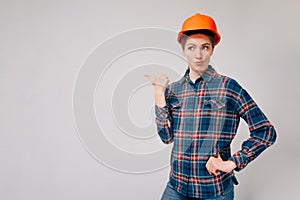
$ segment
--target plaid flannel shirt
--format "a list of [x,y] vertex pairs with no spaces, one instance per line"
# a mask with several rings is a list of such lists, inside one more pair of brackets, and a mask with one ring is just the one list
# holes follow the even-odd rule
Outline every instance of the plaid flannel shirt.
[[[235,172],[243,169],[247,164],[253,160],[267,148],[275,142],[276,138],[276,133],[273,126],[247,92],[234,79],[218,74],[210,65],[205,73],[194,83],[189,79],[189,69],[187,69],[185,74],[179,81],[168,84],[165,95],[167,105],[163,107],[159,107],[155,104],[155,119],[159,136],[164,143],[168,144],[173,142],[170,167],[170,182],[177,191],[185,196],[197,198],[208,198],[220,195],[231,183],[230,181],[236,182],[233,172],[229,173],[222,172],[217,176],[209,174],[205,166],[210,156],[216,156],[219,152],[223,160],[232,160],[237,166]],[[232,155],[230,145],[236,133],[239,123],[241,117],[249,125],[250,136],[247,140],[243,142],[240,150]]]

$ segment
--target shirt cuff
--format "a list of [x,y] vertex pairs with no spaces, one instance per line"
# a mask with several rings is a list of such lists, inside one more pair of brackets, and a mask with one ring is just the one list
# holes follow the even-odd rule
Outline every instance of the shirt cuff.
[[160,124],[165,124],[166,121],[168,117],[168,108],[166,104],[164,107],[160,107],[155,104],[155,109],[156,121]]
[[240,152],[235,153],[232,157],[231,157],[227,160],[229,160],[235,163],[237,167],[233,170],[238,171],[239,171],[246,167],[247,163],[248,163],[248,159],[246,155]]

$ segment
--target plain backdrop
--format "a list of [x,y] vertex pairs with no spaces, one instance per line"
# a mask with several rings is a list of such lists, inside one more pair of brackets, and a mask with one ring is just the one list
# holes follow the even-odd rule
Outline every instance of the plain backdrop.
[[[34,0],[24,1],[17,0],[9,1],[1,0],[0,5],[0,114],[0,199],[11,200],[55,200],[137,199],[150,200],[160,199],[168,178],[169,167],[152,173],[135,174],[119,172],[103,165],[90,155],[79,139],[73,117],[72,100],[74,85],[82,64],[94,48],[109,37],[127,30],[144,27],[158,27],[179,30],[184,19],[198,12],[213,16],[216,21],[223,40],[216,48],[213,58],[219,72],[235,78],[242,86],[246,88],[274,125],[278,134],[277,142],[246,168],[237,174],[240,184],[235,188],[236,199],[242,200],[281,199],[287,198],[294,199],[298,198],[299,175],[299,111],[300,94],[299,87],[299,36],[300,2],[295,0],[277,1],[266,0],[244,1],[233,0],[219,1],[160,1],[156,0],[148,1],[129,0],[125,1],[98,1],[68,0],[38,1]],[[248,135],[247,127],[242,121],[233,149],[238,149],[240,144]],[[183,74],[185,67],[176,70]],[[106,117],[104,113],[99,113],[99,117]],[[149,99],[152,93],[142,98]]]

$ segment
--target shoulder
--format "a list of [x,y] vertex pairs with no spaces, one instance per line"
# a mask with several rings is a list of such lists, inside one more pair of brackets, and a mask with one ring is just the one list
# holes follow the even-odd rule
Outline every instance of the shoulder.
[[180,79],[176,81],[170,83],[169,86],[171,88],[177,88],[182,86],[183,84],[182,83],[182,79]]
[[176,91],[179,92],[183,90],[183,85],[184,87],[183,81],[184,83],[184,77],[183,77],[180,79],[175,81],[168,84],[167,89],[168,93],[171,94],[169,93],[173,93],[175,92],[176,94]]
[[224,86],[226,90],[232,92],[236,94],[240,94],[242,92],[243,88],[236,79],[233,78],[225,75],[219,74],[218,73],[215,77],[215,79],[220,80],[217,82],[221,82],[223,86]]

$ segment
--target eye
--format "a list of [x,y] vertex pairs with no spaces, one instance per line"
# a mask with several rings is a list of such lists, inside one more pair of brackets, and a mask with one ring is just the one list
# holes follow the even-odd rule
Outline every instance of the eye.
[[209,50],[209,46],[204,46],[203,45],[202,50]]
[[188,50],[193,51],[194,49],[194,47],[193,46],[189,46],[188,49]]

